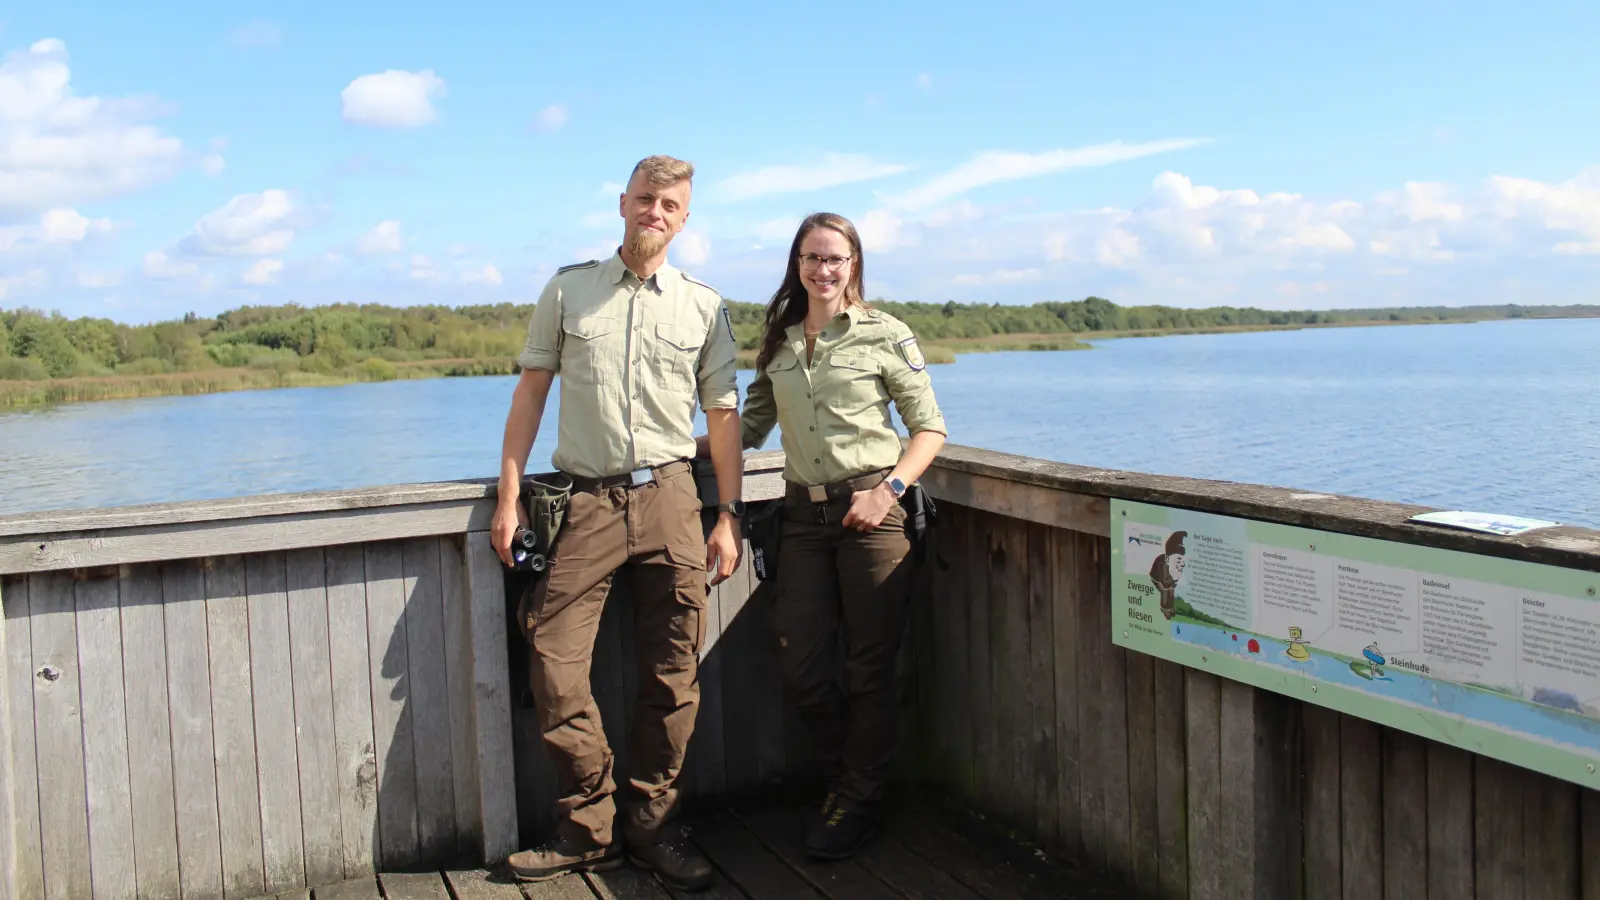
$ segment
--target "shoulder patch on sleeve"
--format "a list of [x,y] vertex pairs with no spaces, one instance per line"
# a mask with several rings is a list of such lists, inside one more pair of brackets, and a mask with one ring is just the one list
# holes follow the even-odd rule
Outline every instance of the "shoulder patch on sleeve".
[[914,334],[901,340],[897,344],[897,348],[909,367],[916,371],[921,371],[925,368],[926,362]]
[[728,336],[731,341],[737,342],[735,335],[731,318],[731,312],[725,302],[719,306],[720,312],[720,316],[726,328]]
[[598,259],[592,259],[587,261],[566,265],[558,268],[555,273],[559,274],[580,269],[590,268],[599,265]]

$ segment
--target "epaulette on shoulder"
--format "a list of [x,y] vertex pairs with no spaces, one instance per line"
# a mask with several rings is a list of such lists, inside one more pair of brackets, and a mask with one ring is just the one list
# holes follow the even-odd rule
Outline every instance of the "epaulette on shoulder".
[[556,274],[561,274],[570,271],[594,267],[599,264],[599,260],[592,259],[587,261],[568,265],[560,267],[556,270]]
[[679,269],[681,275],[685,280],[703,287],[716,293],[721,294],[714,287],[703,281]]

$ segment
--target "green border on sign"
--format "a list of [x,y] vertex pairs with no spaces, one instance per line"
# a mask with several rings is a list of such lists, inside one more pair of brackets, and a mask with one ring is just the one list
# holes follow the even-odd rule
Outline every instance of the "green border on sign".
[[[1595,602],[1600,573],[1577,570],[1154,505],[1115,499],[1111,500],[1111,624],[1115,645],[1315,704],[1594,789],[1600,789],[1600,745],[1591,756],[1534,735],[1364,691],[1189,642],[1174,637],[1159,611],[1153,615],[1153,625],[1136,621],[1129,616],[1152,616],[1149,596],[1139,603],[1129,582],[1154,586],[1149,576],[1123,573],[1128,523],[1170,528],[1169,510],[1188,521],[1209,520],[1243,535],[1248,542],[1418,571]],[[1265,644],[1283,646],[1286,640],[1237,627],[1241,642],[1247,634]]]

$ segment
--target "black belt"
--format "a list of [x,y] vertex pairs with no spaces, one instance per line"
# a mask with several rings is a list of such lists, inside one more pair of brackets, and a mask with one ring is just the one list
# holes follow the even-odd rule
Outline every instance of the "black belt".
[[571,475],[574,490],[593,493],[618,487],[633,488],[655,483],[666,477],[690,470],[691,465],[688,460],[680,459],[652,467],[644,467],[624,474],[597,478],[585,476]]

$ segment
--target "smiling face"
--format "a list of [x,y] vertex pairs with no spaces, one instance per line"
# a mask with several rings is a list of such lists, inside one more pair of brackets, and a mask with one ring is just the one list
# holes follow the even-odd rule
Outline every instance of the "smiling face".
[[854,273],[856,252],[848,238],[837,230],[827,227],[817,227],[810,231],[801,242],[799,257],[799,273],[801,281],[811,299],[830,303],[845,295]]
[[620,213],[625,221],[624,245],[636,260],[650,259],[662,253],[670,242],[682,229],[688,217],[691,187],[687,178],[666,186],[654,184],[643,170],[634,173],[620,201]]

